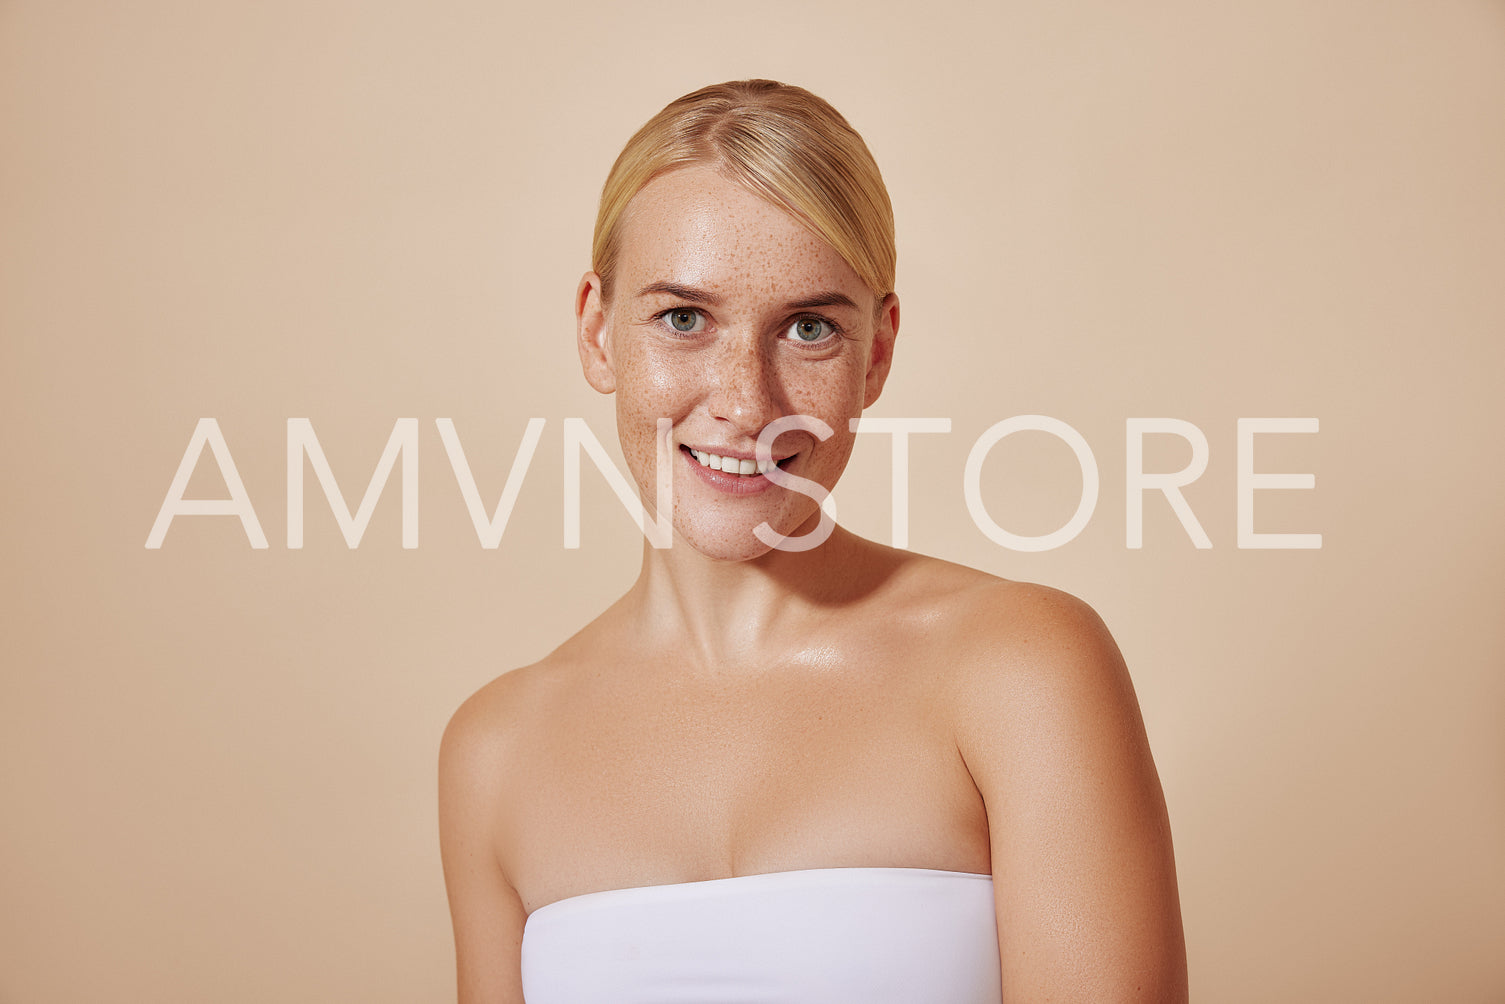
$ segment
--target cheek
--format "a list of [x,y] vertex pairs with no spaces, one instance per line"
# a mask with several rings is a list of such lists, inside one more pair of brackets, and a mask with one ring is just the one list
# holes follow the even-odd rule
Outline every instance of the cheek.
[[814,378],[789,382],[790,404],[796,412],[822,418],[834,426],[839,422],[844,426],[847,419],[860,414],[865,394],[865,369],[853,363],[849,364],[843,361],[842,365],[821,369]]
[[652,424],[658,417],[677,418],[684,407],[688,389],[694,385],[694,374],[685,373],[685,361],[636,347],[624,353],[617,365],[617,407],[619,418]]

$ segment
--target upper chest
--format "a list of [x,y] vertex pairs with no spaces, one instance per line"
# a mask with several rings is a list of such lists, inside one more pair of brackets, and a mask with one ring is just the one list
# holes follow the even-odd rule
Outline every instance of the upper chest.
[[762,871],[861,864],[987,870],[985,813],[954,743],[944,677],[931,666],[858,665],[834,659],[827,664],[771,668],[764,676],[722,680],[677,680],[673,674],[621,663],[561,692],[509,767],[514,794],[503,832],[509,867],[524,899],[545,902],[581,891]]

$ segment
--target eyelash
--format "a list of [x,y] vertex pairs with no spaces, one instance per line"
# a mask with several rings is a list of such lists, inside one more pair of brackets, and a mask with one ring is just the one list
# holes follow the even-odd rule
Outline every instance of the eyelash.
[[[785,340],[811,348],[823,347],[845,337],[845,333],[841,326],[829,318],[815,313],[804,313],[790,318],[784,327],[784,331],[805,320],[815,320],[829,327],[832,335],[817,342],[802,342],[797,339],[786,338]],[[698,308],[686,306],[676,306],[661,311],[654,315],[655,319],[675,337],[690,337],[701,332],[681,332],[666,319],[672,314],[685,311],[692,312],[699,316],[703,321],[707,320],[703,311]]]

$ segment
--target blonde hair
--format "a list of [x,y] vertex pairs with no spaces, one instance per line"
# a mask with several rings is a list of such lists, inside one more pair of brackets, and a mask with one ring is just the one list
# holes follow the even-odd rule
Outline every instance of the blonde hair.
[[614,164],[603,188],[593,239],[592,267],[602,280],[602,295],[609,299],[620,248],[621,220],[631,199],[658,175],[692,164],[707,164],[788,212],[833,247],[880,300],[894,289],[896,253],[892,207],[879,170],[863,139],[829,103],[800,87],[767,80],[755,79],[711,85],[677,99],[648,121],[628,142]]

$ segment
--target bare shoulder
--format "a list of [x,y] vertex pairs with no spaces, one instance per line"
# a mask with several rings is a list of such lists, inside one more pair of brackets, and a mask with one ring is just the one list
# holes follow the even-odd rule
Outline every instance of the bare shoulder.
[[1059,725],[1074,717],[1084,727],[1117,719],[1117,733],[1142,733],[1137,703],[1127,668],[1107,625],[1090,605],[1070,593],[1040,584],[1010,580],[936,558],[902,553],[868,614],[876,629],[922,639],[925,668],[947,694],[963,741],[974,728],[987,732],[993,747],[1008,733],[1012,737],[1051,716]]
[[454,712],[445,730],[441,750],[455,752],[482,752],[505,742],[507,737],[528,715],[531,707],[538,699],[539,686],[548,675],[550,662],[547,658],[537,663],[513,669],[501,674],[470,695]]
[[1039,584],[996,579],[976,584],[957,607],[958,628],[966,643],[954,664],[960,691],[988,704],[1007,697],[1013,701],[1023,701],[1032,693],[1070,703],[1063,710],[1116,706],[1138,710],[1125,662],[1105,622],[1089,604],[1068,592]]
[[1092,607],[1068,592],[1035,583],[1011,580],[939,559],[915,555],[906,564],[894,590],[905,608],[956,641],[949,665],[961,676],[1014,677],[1021,679],[1033,672],[1118,675],[1124,668],[1109,630]]
[[463,827],[478,835],[492,838],[491,824],[502,811],[509,773],[507,766],[536,718],[550,675],[548,660],[505,672],[469,696],[452,715],[441,738],[439,759],[441,830]]
[[440,744],[441,797],[446,789],[464,795],[469,805],[502,811],[510,772],[506,768],[528,744],[532,733],[548,720],[550,706],[572,666],[568,644],[540,661],[505,672],[471,694],[451,716]]
[[562,690],[592,663],[589,653],[602,645],[602,634],[609,636],[614,607],[589,623],[552,652],[536,662],[506,671],[478,689],[461,704],[449,720],[441,746],[441,759],[462,766],[472,757],[488,757],[506,753],[549,717]]
[[522,1001],[520,954],[526,910],[502,862],[503,825],[517,792],[513,761],[538,715],[553,674],[547,661],[505,673],[470,696],[451,717],[441,742],[439,760],[439,821],[441,854],[455,937],[458,997],[461,1002]]
[[474,784],[483,784],[487,776],[497,774],[493,765],[505,758],[508,748],[525,728],[538,699],[540,677],[547,675],[546,667],[541,663],[512,670],[502,674],[470,695],[453,714],[445,729],[440,748],[441,777],[457,781],[467,780]]
[[1100,795],[1107,793],[1149,816],[1163,817],[1163,801],[1135,691],[1127,666],[1107,626],[1090,604],[1069,593],[1040,584],[996,580],[976,582],[952,611],[957,642],[947,666],[958,747],[981,791],[1007,792],[1016,806],[1035,796],[1053,797],[1065,789],[1052,789],[1068,771]]
[[1184,1002],[1186,995],[1185,953],[1168,815],[1128,669],[1108,629],[1090,605],[1059,589],[1007,580],[941,563],[914,568],[916,595],[947,641],[936,671],[945,674],[957,748],[986,808],[1004,979],[1012,1000]]

